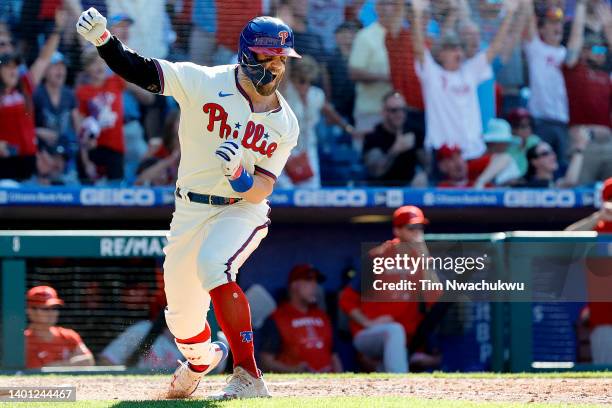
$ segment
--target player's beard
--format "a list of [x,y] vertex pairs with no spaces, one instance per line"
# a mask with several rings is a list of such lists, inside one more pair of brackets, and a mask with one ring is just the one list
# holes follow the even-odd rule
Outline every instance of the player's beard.
[[256,88],[257,93],[263,96],[269,96],[275,93],[279,86],[281,81],[282,81],[284,74],[283,72],[275,77],[273,81],[265,85],[260,85],[262,84],[255,85],[255,90]]

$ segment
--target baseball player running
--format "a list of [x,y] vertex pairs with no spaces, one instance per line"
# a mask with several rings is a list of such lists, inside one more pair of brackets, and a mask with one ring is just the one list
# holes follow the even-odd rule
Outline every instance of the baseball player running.
[[266,200],[298,139],[299,128],[295,115],[277,89],[283,77],[288,56],[300,58],[293,48],[293,33],[289,26],[276,18],[258,17],[248,22],[240,35],[238,64],[206,67],[187,62],[175,63],[143,57],[124,45],[106,29],[106,19],[93,7],[81,14],[76,30],[87,40],[95,45],[100,55],[112,70],[125,79],[151,92],[174,97],[180,105],[181,115],[179,130],[181,157],[176,188],[176,204],[165,249],[164,277],[167,300],[166,321],[186,362],[180,362],[170,384],[168,396],[174,398],[187,397],[194,392],[202,376],[217,366],[228,355],[224,344],[211,341],[211,331],[206,319],[211,300],[220,326],[227,338],[233,355],[234,371],[226,387],[212,397],[217,399],[259,397],[270,395],[255,361],[249,303],[235,279],[239,269],[267,234],[269,207]]

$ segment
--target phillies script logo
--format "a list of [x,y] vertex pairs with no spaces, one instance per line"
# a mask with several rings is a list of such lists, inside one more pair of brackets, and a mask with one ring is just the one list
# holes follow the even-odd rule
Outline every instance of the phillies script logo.
[[[245,148],[256,152],[271,158],[278,146],[276,142],[268,144],[267,140],[268,136],[263,125],[254,123],[253,121],[249,121],[246,125],[241,144]],[[238,138],[240,125],[236,123],[236,128],[232,132],[232,127],[227,124],[228,114],[221,105],[214,103],[208,103],[203,106],[203,112],[209,115],[209,120],[206,128],[209,132],[213,131],[216,122],[220,122],[219,137],[223,139],[227,139],[231,136],[234,140]]]

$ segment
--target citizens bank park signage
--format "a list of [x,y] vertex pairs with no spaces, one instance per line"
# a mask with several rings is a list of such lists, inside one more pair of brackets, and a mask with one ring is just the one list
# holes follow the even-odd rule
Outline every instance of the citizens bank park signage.
[[[336,188],[275,190],[269,198],[271,205],[275,207],[316,208],[364,208],[383,207],[394,208],[407,203],[423,207],[450,208],[488,207],[497,208],[575,208],[599,206],[599,187],[570,189],[486,189],[480,190],[444,189],[374,188]],[[158,187],[154,188],[138,187],[20,187],[14,188],[0,187],[0,206],[73,207],[119,207],[154,208],[173,207],[175,198],[173,187]]]

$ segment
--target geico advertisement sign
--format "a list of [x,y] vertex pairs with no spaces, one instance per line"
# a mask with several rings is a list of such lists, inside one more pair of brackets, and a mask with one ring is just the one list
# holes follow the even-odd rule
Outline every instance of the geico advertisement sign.
[[504,207],[519,207],[562,208],[570,208],[576,206],[576,194],[570,190],[533,190],[524,189],[520,190],[509,190],[504,193]]
[[89,206],[153,206],[155,203],[155,195],[153,190],[149,189],[132,189],[128,188],[122,189],[90,188],[83,188],[80,193],[80,200],[82,205]]
[[100,239],[100,256],[163,256],[163,248],[167,241],[165,238],[159,237],[109,237]]
[[362,190],[334,189],[332,190],[297,190],[294,194],[294,202],[296,206],[301,207],[365,207],[367,204],[367,191]]

